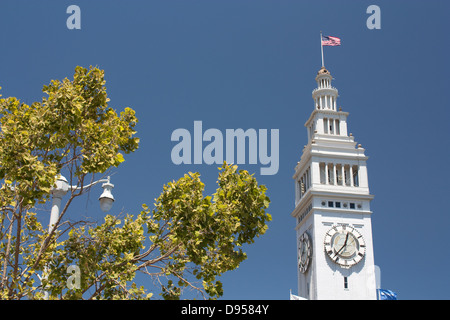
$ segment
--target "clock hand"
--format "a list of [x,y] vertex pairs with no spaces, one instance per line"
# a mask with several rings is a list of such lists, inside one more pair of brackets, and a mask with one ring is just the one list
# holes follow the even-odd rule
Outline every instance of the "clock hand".
[[342,250],[345,246],[346,248],[346,246],[348,239],[349,234],[347,232],[346,236],[343,246],[339,249],[340,250],[336,252],[335,256],[339,254]]

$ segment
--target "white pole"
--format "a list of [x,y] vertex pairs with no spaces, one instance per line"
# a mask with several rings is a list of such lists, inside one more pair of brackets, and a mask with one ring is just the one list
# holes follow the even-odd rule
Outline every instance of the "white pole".
[[[51,189],[52,199],[52,205],[50,217],[49,228],[48,230],[50,234],[55,228],[60,216],[60,212],[62,200],[63,196],[67,193],[69,189],[69,185],[66,179],[62,176],[56,180],[56,188]],[[48,264],[44,268],[43,273],[41,277],[37,276],[42,280],[40,281],[48,279],[49,269]],[[48,300],[49,296],[49,292],[44,288],[44,300]]]
[[[54,191],[56,190],[53,190],[52,195],[52,205],[50,218],[49,229],[49,233],[51,233],[56,226],[57,221],[58,223],[60,213],[60,209],[63,195],[60,193]],[[48,266],[46,265],[43,272],[42,277],[39,277],[42,284],[42,280],[46,280],[48,278],[49,270]],[[44,290],[44,300],[48,300],[49,296],[49,292],[46,290]]]
[[50,219],[49,228],[49,234],[54,228],[59,218],[61,202],[62,202],[62,197],[58,195],[54,194],[53,193],[52,200],[52,206]]
[[321,30],[320,35],[321,50],[322,66],[323,68],[324,66],[324,57],[323,52],[322,37],[322,32]]

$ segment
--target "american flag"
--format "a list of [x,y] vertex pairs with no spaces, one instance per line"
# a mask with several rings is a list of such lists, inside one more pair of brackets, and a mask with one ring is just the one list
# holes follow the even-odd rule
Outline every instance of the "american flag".
[[322,45],[325,46],[340,46],[341,44],[341,39],[336,37],[328,36],[322,36]]

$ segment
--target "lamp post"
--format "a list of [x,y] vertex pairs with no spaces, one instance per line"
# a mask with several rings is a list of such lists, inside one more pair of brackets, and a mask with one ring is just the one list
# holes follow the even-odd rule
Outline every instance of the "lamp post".
[[[51,192],[52,194],[52,206],[49,227],[49,231],[50,233],[58,222],[61,208],[62,197],[67,194],[68,190],[80,190],[81,187],[74,186],[70,186],[66,178],[60,175],[56,182],[56,187],[52,188]],[[107,179],[101,179],[83,187],[83,189],[92,187],[92,186],[97,184],[103,182],[102,187],[104,190],[99,198],[101,211],[105,212],[109,211],[112,207],[114,200],[114,198],[111,192],[114,187],[114,185],[110,183],[110,178],[108,175]]]
[[[75,191],[81,189],[81,187],[69,185],[68,181],[64,176],[60,175],[56,182],[56,186],[52,188],[51,192],[52,196],[52,205],[50,217],[49,229],[49,233],[51,233],[57,224],[60,217],[62,198],[66,195],[69,190]],[[114,187],[114,185],[110,183],[110,176],[108,176],[107,179],[101,179],[83,187],[83,189],[87,189],[99,183],[102,183],[103,193],[99,196],[100,207],[103,212],[109,211],[112,207],[114,200],[114,198],[111,191]],[[42,276],[38,276],[41,281],[47,278],[48,272],[48,268],[46,267]],[[44,299],[48,300],[48,292],[44,290]]]

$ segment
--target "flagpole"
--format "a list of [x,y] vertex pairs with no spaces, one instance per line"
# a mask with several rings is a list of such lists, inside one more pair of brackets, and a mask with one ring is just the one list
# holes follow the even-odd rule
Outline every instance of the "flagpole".
[[322,31],[320,31],[320,36],[321,50],[322,66],[323,68],[324,66],[324,58],[323,51],[322,36]]

